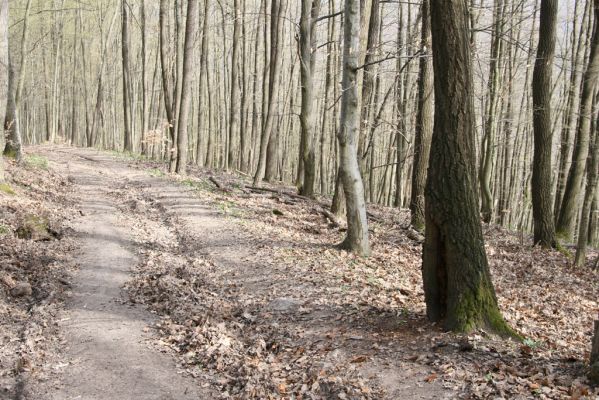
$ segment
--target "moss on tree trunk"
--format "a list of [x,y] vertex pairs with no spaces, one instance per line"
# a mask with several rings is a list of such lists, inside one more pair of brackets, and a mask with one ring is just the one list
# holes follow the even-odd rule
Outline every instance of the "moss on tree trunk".
[[446,329],[465,332],[480,328],[505,336],[518,336],[506,323],[499,310],[485,252],[476,191],[477,182],[474,155],[474,114],[472,98],[473,89],[468,29],[467,8],[464,0],[432,0],[431,5],[435,86],[435,119],[426,191],[426,230],[423,261],[423,278],[428,317],[433,321],[443,321]]

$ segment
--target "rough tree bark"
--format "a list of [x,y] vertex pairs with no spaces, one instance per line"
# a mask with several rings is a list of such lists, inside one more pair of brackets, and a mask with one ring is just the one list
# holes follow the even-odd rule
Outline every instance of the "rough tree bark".
[[591,369],[589,373],[589,378],[593,384],[598,385],[599,383],[599,320],[596,320],[594,326],[595,327],[590,360]]
[[195,49],[194,43],[198,29],[198,0],[188,0],[185,32],[183,62],[182,79],[181,77],[182,84],[179,115],[178,122],[177,147],[178,146],[176,172],[182,175],[186,174],[188,147],[188,120],[191,103],[191,96],[193,77],[194,49]]
[[346,0],[344,11],[344,39],[342,93],[341,106],[340,127],[338,134],[340,161],[340,173],[346,200],[348,231],[342,247],[353,251],[360,255],[366,256],[370,254],[366,209],[363,184],[358,163],[356,144],[357,135],[359,130],[359,121],[358,92],[357,83],[360,9],[358,0]]
[[587,67],[583,77],[583,87],[581,96],[579,117],[574,151],[572,157],[572,163],[569,172],[557,225],[557,233],[567,239],[571,238],[574,231],[584,176],[584,171],[589,150],[590,135],[594,94],[599,76],[599,37],[597,33],[597,23],[599,23],[599,0],[594,0],[594,23],[590,55]]
[[502,335],[515,335],[504,320],[499,310],[485,251],[476,192],[477,185],[474,152],[475,125],[474,120],[472,70],[469,40],[468,12],[465,0],[431,0],[433,59],[435,87],[435,113],[430,162],[426,188],[426,234],[423,257],[423,279],[428,318],[433,321],[442,321],[447,329],[466,332],[479,328],[484,328]]
[[532,84],[533,100],[534,149],[533,158],[532,183],[532,201],[534,228],[534,244],[549,248],[556,246],[553,210],[551,166],[552,158],[552,130],[551,107],[552,71],[555,47],[555,34],[557,14],[557,0],[542,0],[540,11],[539,40]]
[[430,50],[431,46],[431,32],[429,0],[423,0],[421,14],[422,18],[420,67],[418,89],[418,106],[414,146],[414,163],[412,173],[412,183],[410,209],[411,213],[411,226],[418,231],[423,231],[425,223],[425,206],[424,192],[429,161],[430,148],[433,129],[433,94],[434,88],[432,59]]

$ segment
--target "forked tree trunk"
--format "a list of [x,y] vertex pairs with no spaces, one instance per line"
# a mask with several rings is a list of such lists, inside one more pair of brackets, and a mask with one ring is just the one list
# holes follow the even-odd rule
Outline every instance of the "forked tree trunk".
[[534,227],[534,244],[549,248],[556,246],[555,235],[555,229],[553,213],[553,202],[551,190],[552,184],[552,129],[551,106],[552,71],[555,47],[555,34],[557,14],[557,0],[542,0],[540,11],[539,40],[532,84],[533,96],[534,153],[533,158],[532,185],[532,200]]
[[360,174],[357,155],[356,142],[359,126],[358,90],[357,85],[359,35],[360,28],[359,24],[360,18],[359,0],[346,0],[344,12],[344,38],[342,94],[341,105],[340,128],[338,134],[340,161],[340,174],[343,184],[346,200],[348,231],[342,246],[366,257],[370,253],[368,227],[363,183]]
[[428,318],[433,321],[443,321],[446,329],[467,332],[481,327],[502,335],[514,334],[505,322],[499,310],[485,251],[476,192],[476,171],[474,155],[474,141],[475,135],[472,72],[466,0],[433,0],[431,3],[433,56],[435,88],[435,119],[428,176],[426,188],[426,234],[423,257],[423,279]]

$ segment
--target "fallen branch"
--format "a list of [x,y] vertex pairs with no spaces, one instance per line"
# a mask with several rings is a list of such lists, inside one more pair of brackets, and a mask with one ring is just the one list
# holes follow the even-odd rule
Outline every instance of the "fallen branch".
[[231,189],[217,181],[217,180],[214,176],[210,176],[209,179],[210,183],[211,182],[220,190],[228,193],[232,191]]

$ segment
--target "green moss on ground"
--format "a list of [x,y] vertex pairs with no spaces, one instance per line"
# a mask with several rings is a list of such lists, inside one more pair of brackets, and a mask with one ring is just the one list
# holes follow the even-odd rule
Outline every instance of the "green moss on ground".
[[26,165],[30,167],[35,168],[46,170],[48,170],[48,159],[42,156],[36,155],[31,154],[33,155],[28,155],[25,157],[25,161]]
[[16,233],[18,238],[38,241],[43,240],[51,240],[53,236],[52,235],[49,230],[49,223],[46,218],[34,215],[26,215],[21,225],[17,228]]
[[0,192],[10,195],[14,195],[16,194],[14,190],[13,190],[11,186],[5,183],[0,183]]

